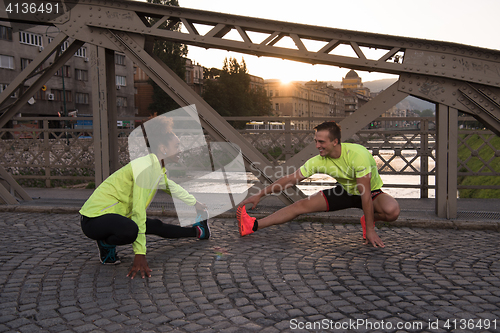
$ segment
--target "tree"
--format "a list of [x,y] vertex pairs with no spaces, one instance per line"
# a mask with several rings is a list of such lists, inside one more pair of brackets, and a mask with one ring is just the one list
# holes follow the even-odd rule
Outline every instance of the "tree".
[[[185,58],[188,52],[187,46],[183,44],[166,41],[156,40],[153,46],[153,53],[181,78],[185,79]],[[148,108],[152,115],[153,113],[161,114],[173,110],[180,106],[162,89],[151,79],[150,83],[153,87],[153,101]],[[148,0],[149,3],[161,4],[171,6],[179,6],[178,0]],[[181,27],[181,23],[177,23],[170,29],[174,31],[179,31]],[[157,19],[151,19],[150,24],[153,25]],[[168,20],[163,24],[165,25],[169,24]]]
[[212,79],[206,81],[203,97],[207,103],[213,107],[217,112],[223,116],[264,116],[272,114],[272,104],[266,92],[263,88],[252,89],[250,85],[251,79],[244,60],[240,63],[234,58],[224,59],[222,70],[212,69],[205,71],[208,77],[212,77]]

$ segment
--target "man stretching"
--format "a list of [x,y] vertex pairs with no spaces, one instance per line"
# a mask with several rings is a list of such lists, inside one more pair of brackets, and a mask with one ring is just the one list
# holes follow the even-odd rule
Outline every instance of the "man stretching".
[[[339,125],[332,121],[323,123],[315,127],[315,140],[319,155],[311,158],[298,170],[292,174],[283,177],[242,202],[237,209],[237,218],[241,237],[250,234],[260,229],[287,222],[302,214],[327,211],[335,211],[350,208],[361,208],[364,214],[360,221],[363,229],[364,244],[371,244],[375,247],[386,247],[375,231],[375,221],[394,221],[398,218],[400,211],[398,202],[391,196],[381,190],[383,183],[378,173],[376,163],[370,152],[363,146],[351,143],[341,143],[341,130]],[[336,179],[339,184],[332,188],[321,191],[285,207],[270,215],[258,220],[248,215],[245,208],[245,204],[252,204],[251,210],[255,208],[262,197],[269,194],[278,193],[290,187],[311,176],[316,173],[328,174]]]

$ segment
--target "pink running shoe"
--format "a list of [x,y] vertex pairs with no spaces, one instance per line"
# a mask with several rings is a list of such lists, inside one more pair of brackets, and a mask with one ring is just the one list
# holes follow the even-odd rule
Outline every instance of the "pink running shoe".
[[237,216],[239,231],[241,236],[245,236],[250,234],[254,232],[253,229],[254,223],[256,219],[256,218],[251,217],[247,214],[245,206],[241,206],[237,208]]
[[363,232],[363,239],[366,239],[366,225],[365,216],[363,215],[360,219],[361,224]]

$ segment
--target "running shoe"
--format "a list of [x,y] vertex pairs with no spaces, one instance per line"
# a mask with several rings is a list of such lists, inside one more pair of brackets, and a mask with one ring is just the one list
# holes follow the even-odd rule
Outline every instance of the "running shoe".
[[208,223],[209,217],[207,209],[202,211],[198,211],[196,222],[196,223],[192,226],[196,228],[197,232],[197,238],[200,239],[209,239],[211,234],[210,229]]
[[116,253],[116,245],[111,245],[107,244],[102,241],[98,240],[97,243],[98,248],[99,252],[99,257],[102,264],[107,264],[111,265],[118,264],[121,262],[119,258]]
[[363,215],[360,219],[361,224],[363,232],[363,239],[366,239],[366,225],[365,216]]
[[241,236],[245,236],[250,234],[254,232],[253,229],[254,223],[256,219],[256,218],[251,217],[247,214],[245,206],[239,206],[237,209],[237,216],[239,231]]

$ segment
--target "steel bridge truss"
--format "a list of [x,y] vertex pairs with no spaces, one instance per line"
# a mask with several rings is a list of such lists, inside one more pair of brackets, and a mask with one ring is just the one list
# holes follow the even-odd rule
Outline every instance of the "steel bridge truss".
[[[457,115],[459,111],[472,115],[495,133],[500,135],[500,51],[452,43],[344,30],[254,18],[132,1],[88,0],[73,1],[67,0],[64,14],[54,18],[37,15],[29,20],[20,15],[0,18],[7,21],[56,26],[61,34],[0,94],[0,126],[4,126],[42,85],[85,43],[90,44],[91,78],[93,89],[93,103],[96,162],[96,183],[100,183],[117,167],[116,148],[116,123],[116,92],[114,80],[114,51],[123,52],[181,106],[195,104],[204,128],[214,139],[234,143],[242,149],[245,162],[264,185],[276,180],[275,176],[290,167],[297,167],[316,153],[310,145],[281,166],[274,166],[251,144],[243,138],[181,79],[152,53],[153,40],[165,40],[206,48],[213,48],[260,56],[274,57],[307,63],[328,65],[399,75],[399,80],[340,123],[343,129],[343,137],[347,139],[410,94],[437,104],[438,133],[437,138],[436,212],[439,217],[455,218],[457,210],[456,186],[457,158]],[[25,81],[35,75],[38,79],[11,104],[5,105],[8,98],[22,87]],[[285,203],[290,203],[304,196],[296,187],[280,196]],[[54,63],[40,72],[36,71],[53,53],[57,53]],[[60,46],[68,37],[73,41],[64,52],[60,53]],[[180,31],[170,30],[180,23],[186,28]]]

